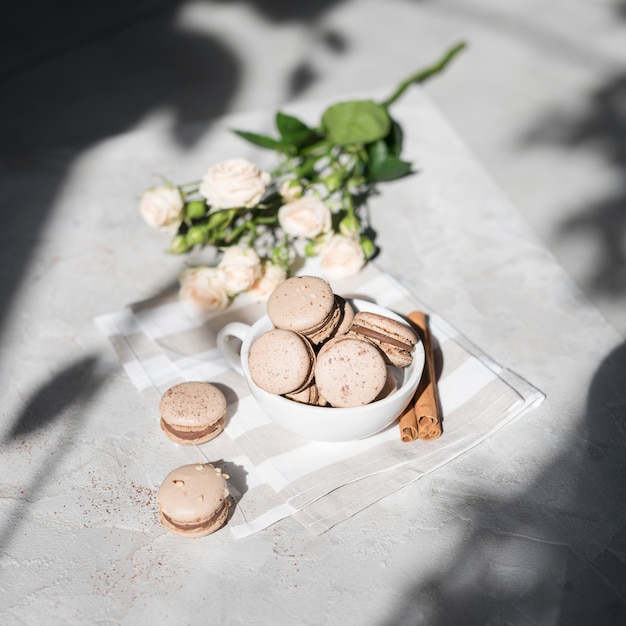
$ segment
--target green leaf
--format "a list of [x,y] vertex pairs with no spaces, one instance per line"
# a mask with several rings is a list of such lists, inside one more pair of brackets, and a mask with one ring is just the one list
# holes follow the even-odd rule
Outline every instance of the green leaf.
[[322,116],[322,125],[330,141],[337,145],[344,145],[368,143],[384,138],[388,133],[392,124],[385,108],[371,100],[363,101],[351,101],[334,104],[327,109]]
[[399,157],[401,153],[403,144],[403,131],[401,125],[392,118],[391,119],[392,124],[391,131],[385,139],[390,155]]
[[368,145],[367,150],[370,162],[370,167],[375,167],[385,162],[389,156],[389,151],[387,143],[384,139],[379,139],[379,140]]
[[370,164],[371,167],[380,165],[390,157],[400,157],[402,149],[403,138],[403,134],[401,126],[394,119],[390,117],[391,123],[391,128],[389,133],[383,138],[369,144],[366,147]]
[[234,133],[249,142],[253,144],[261,147],[278,151],[282,151],[281,143],[277,140],[268,136],[246,131],[233,130]]
[[317,138],[317,134],[303,122],[296,117],[279,112],[277,112],[275,122],[283,143],[299,148],[303,147]]
[[384,161],[377,164],[372,164],[368,171],[367,177],[370,182],[384,182],[394,180],[410,174],[412,169],[412,164],[395,157],[389,157]]

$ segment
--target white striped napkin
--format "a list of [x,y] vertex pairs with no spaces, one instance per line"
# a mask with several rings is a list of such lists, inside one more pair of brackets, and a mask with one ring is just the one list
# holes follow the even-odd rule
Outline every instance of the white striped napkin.
[[[110,339],[127,374],[154,411],[155,425],[158,429],[158,404],[161,394],[172,385],[187,380],[207,380],[223,388],[230,406],[227,428],[219,437],[198,447],[206,461],[221,463],[230,477],[229,485],[236,504],[229,526],[235,537],[248,536],[287,516],[293,516],[313,533],[320,534],[389,494],[458,457],[522,414],[541,403],[544,394],[513,373],[496,364],[436,315],[430,314],[431,332],[443,355],[443,368],[438,385],[442,405],[444,433],[438,440],[402,443],[397,423],[377,435],[359,441],[343,443],[310,442],[283,431],[262,413],[239,375],[230,370],[215,347],[216,332],[231,320],[252,323],[265,313],[265,306],[238,300],[226,311],[203,320],[190,316],[179,303],[175,292],[158,299],[142,302],[96,319],[96,326]],[[427,310],[392,278],[371,264],[354,279],[331,282],[336,294],[367,299],[405,315],[414,310]],[[300,273],[315,273],[306,267]]]

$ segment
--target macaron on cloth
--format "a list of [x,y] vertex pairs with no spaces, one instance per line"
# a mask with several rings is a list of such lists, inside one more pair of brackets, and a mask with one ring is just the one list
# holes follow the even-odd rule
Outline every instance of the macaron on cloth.
[[216,386],[206,382],[184,382],[169,388],[162,396],[159,404],[161,429],[171,440],[184,445],[191,445],[204,443],[214,438],[222,432],[225,424],[227,408],[227,401],[221,390]]

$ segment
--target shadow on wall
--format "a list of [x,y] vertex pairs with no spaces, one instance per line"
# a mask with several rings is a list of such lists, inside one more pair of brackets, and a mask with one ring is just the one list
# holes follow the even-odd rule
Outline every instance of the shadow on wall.
[[[33,460],[34,472],[27,487],[15,499],[15,505],[7,511],[7,520],[0,528],[0,553],[4,553],[28,511],[29,503],[36,501],[48,482],[52,478],[66,451],[75,444],[84,425],[87,408],[104,383],[104,373],[98,370],[98,357],[88,355],[67,366],[38,389],[15,420],[10,430],[0,445],[1,454],[8,456],[13,454],[22,459],[37,441],[37,458]],[[38,436],[45,429],[43,441]]]
[[[0,80],[3,85],[2,121],[3,128],[2,156],[10,157],[45,148],[67,145],[80,147],[131,128],[150,112],[167,108],[175,114],[175,134],[188,122],[207,122],[226,111],[240,84],[243,69],[231,49],[221,41],[207,34],[182,29],[176,24],[180,8],[195,3],[176,0],[125,2],[118,0],[88,7],[76,0],[63,0],[52,7],[47,2],[31,3],[13,18],[9,29],[0,40]],[[283,0],[256,0],[252,5],[263,18],[273,24],[304,23],[313,31],[322,14],[341,0],[328,0],[312,3],[296,3]],[[322,32],[318,35],[332,50],[341,51],[346,44],[340,34]],[[198,0],[197,4],[205,4],[207,13],[229,2]],[[183,145],[191,138],[175,135]],[[297,75],[300,66],[292,71]]]
[[595,238],[598,252],[596,266],[591,269],[585,286],[589,293],[607,296],[617,296],[626,294],[626,74],[621,74],[592,94],[586,114],[577,120],[558,112],[546,117],[524,139],[531,143],[551,143],[573,148],[589,145],[605,158],[609,165],[617,171],[621,183],[608,195],[590,204],[573,208],[573,215],[561,225],[558,235],[564,238],[585,234]]
[[[190,122],[197,123],[195,135],[214,118],[225,113],[241,85],[243,70],[240,61],[223,41],[204,33],[183,31],[177,27],[177,13],[186,2],[178,0],[140,0],[131,3],[118,0],[97,4],[68,0],[52,3],[40,1],[15,5],[12,19],[3,22],[0,40],[0,86],[3,96],[0,102],[0,175],[14,184],[0,193],[3,211],[3,228],[0,234],[0,301],[5,310],[22,278],[22,274],[77,150],[85,150],[106,137],[128,131],[152,113],[165,110],[172,114],[174,139],[182,146],[190,146],[194,139],[183,131]],[[256,0],[252,6],[268,23],[300,22],[313,30],[324,12],[342,0],[302,3],[274,0]],[[304,62],[294,61],[293,75],[286,79],[293,95],[315,78]],[[47,153],[45,177],[39,170],[37,188],[29,184],[30,168],[40,168],[42,161],[31,157]],[[342,47],[341,36],[327,33],[329,46]],[[210,10],[228,2],[200,0]],[[6,312],[0,310],[0,329]]]
[[[451,524],[456,519],[471,520],[467,531],[450,550],[449,559],[427,580],[417,580],[398,593],[403,600],[388,619],[381,622],[384,626],[517,624],[622,626],[626,621],[626,429],[626,347],[625,342],[607,356],[595,374],[589,389],[585,413],[579,429],[573,432],[569,444],[524,491],[508,498],[495,498],[485,492],[448,489],[441,495],[451,515]],[[576,481],[563,481],[562,476],[576,476]]]
[[[3,224],[0,234],[0,332],[30,257],[43,235],[47,217],[71,167],[81,153],[105,138],[128,131],[152,113],[167,110],[173,117],[172,134],[182,147],[189,147],[194,138],[184,134],[185,125],[196,123],[196,135],[216,117],[225,113],[241,85],[243,69],[240,62],[224,42],[204,33],[182,31],[177,26],[178,11],[185,2],[178,0],[110,0],[104,3],[85,3],[77,0],[43,1],[14,4],[11,19],[2,21],[0,37],[0,179],[0,202]],[[40,458],[30,484],[4,527],[0,528],[0,550],[8,545],[27,509],[52,474],[81,427],[79,404],[84,410],[103,381],[96,373],[96,358],[88,356],[33,394],[3,444],[4,453],[29,442],[43,426],[52,437],[46,458]],[[253,4],[259,14],[270,22],[298,21],[310,28],[337,0],[307,3],[256,0]],[[314,77],[306,75],[306,66],[295,66],[291,87],[292,93]],[[198,0],[211,8],[227,3]],[[329,45],[340,45],[340,37],[329,37]],[[33,186],[34,173],[38,184]]]

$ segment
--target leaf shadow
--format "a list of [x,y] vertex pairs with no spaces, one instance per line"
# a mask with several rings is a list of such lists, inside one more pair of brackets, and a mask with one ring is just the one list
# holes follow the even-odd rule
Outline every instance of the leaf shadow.
[[448,553],[440,554],[441,561],[421,571],[429,573],[409,580],[399,594],[402,599],[387,618],[380,621],[381,626],[472,624],[602,624],[608,626],[622,626],[626,617],[626,402],[626,343],[622,343],[605,357],[593,376],[580,424],[556,455],[523,490],[514,489],[510,496],[473,486],[461,478],[433,483],[433,498],[440,497],[450,520],[464,520],[464,529],[456,542],[447,544]]
[[85,413],[88,406],[105,382],[104,374],[98,371],[99,359],[96,355],[87,355],[70,364],[50,380],[46,382],[36,391],[15,420],[13,425],[0,446],[7,451],[12,445],[31,438],[44,428],[49,431],[46,436],[57,435],[57,444],[46,448],[47,454],[34,466],[35,470],[27,487],[21,491],[20,497],[12,511],[8,512],[6,521],[0,529],[0,553],[4,552],[28,513],[29,504],[37,499],[38,495],[43,491],[67,452],[71,447],[85,424]]
[[59,419],[70,406],[88,399],[93,395],[101,383],[94,374],[99,359],[93,354],[82,358],[64,369],[52,379],[43,384],[34,394],[14,422],[5,439],[5,444],[11,440],[27,436],[43,428]]
[[626,293],[626,73],[622,73],[603,84],[591,94],[586,110],[582,115],[572,116],[563,111],[548,113],[531,128],[522,139],[523,144],[544,144],[564,146],[569,150],[589,149],[599,154],[618,175],[618,182],[605,195],[571,208],[571,213],[560,225],[556,234],[557,240],[566,241],[582,235],[594,243],[596,252],[595,258],[583,285],[591,294],[620,297]]

